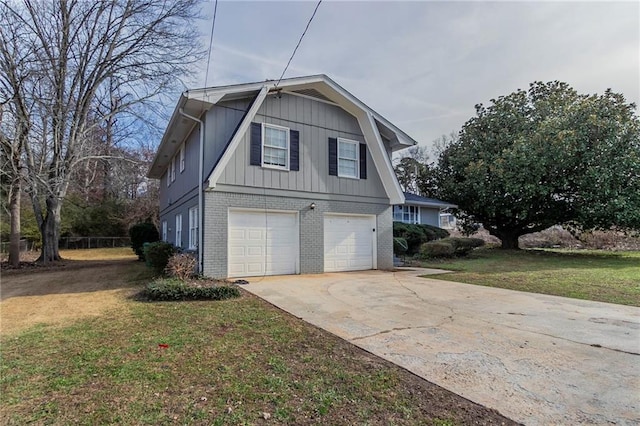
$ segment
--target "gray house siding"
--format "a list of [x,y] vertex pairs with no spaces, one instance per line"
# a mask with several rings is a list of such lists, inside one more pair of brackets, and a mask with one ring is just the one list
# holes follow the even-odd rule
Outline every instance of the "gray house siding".
[[[300,274],[322,273],[324,269],[324,213],[364,214],[376,215],[377,249],[377,269],[391,269],[393,264],[392,223],[391,206],[386,203],[372,203],[353,201],[320,200],[313,198],[298,198],[224,192],[215,190],[205,192],[204,243],[203,263],[205,275],[217,278],[227,277],[228,255],[228,208],[247,208],[256,209],[297,211],[299,215],[300,243]],[[313,201],[317,207],[312,210],[308,207]]]
[[160,181],[159,201],[160,205],[160,223],[167,221],[167,241],[176,245],[176,215],[182,214],[182,228],[181,247],[188,248],[188,211],[190,207],[197,206],[197,187],[199,143],[199,131],[197,125],[184,142],[185,158],[185,166],[183,171],[180,171],[180,149],[177,150],[174,158],[176,175],[175,179],[167,188],[168,170],[165,172]]
[[167,209],[175,204],[184,201],[184,198],[189,196],[189,193],[197,189],[198,183],[198,174],[199,134],[198,126],[196,127],[184,142],[185,144],[185,166],[184,171],[180,172],[180,153],[178,148],[173,159],[176,164],[176,179],[167,186],[167,182],[169,170],[165,172],[160,181],[160,215],[162,216]]
[[249,165],[250,155],[250,132],[247,132],[217,183],[230,185],[282,189],[312,193],[340,194],[356,196],[375,197],[385,193],[380,177],[375,167],[369,150],[367,148],[367,179],[353,179],[328,175],[328,137],[340,137],[364,143],[364,139],[356,119],[339,107],[330,104],[299,96],[284,94],[280,97],[268,96],[254,118],[253,122],[264,122],[300,131],[299,171],[285,171]]
[[420,207],[420,223],[434,226],[439,227],[439,209],[430,208],[426,207]]
[[[160,222],[167,220],[167,240],[176,245],[176,236],[175,223],[177,214],[182,214],[182,248],[187,249],[189,242],[189,209],[198,205],[197,195],[199,163],[198,162],[200,137],[200,124],[196,123],[193,129],[185,141],[185,170],[180,173],[179,154],[178,149],[173,160],[176,164],[176,179],[167,187],[168,169],[160,180]],[[200,118],[205,122],[204,171],[205,175],[212,169],[214,162],[218,160],[238,123],[244,114],[244,110],[249,104],[251,100],[239,100],[237,101],[223,102],[215,106]]]
[[[197,188],[187,194],[177,203],[173,204],[160,215],[160,222],[167,220],[167,241],[184,249],[188,249],[189,238],[189,209],[198,205]],[[176,221],[176,217],[178,214],[182,214],[182,230],[181,245],[177,244],[176,239],[176,231],[175,227]]]
[[217,162],[223,153],[226,146],[232,137],[235,130],[251,103],[253,99],[241,99],[239,100],[219,102],[206,112],[202,118],[205,123],[204,171],[205,179],[210,173]]

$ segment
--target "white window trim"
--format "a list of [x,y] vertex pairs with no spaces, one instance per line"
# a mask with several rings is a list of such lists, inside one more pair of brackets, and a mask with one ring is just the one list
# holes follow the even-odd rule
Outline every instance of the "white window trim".
[[183,144],[180,148],[179,154],[180,170],[181,174],[185,169],[185,145]]
[[[286,127],[265,123],[262,123],[261,158],[261,166],[264,168],[269,168],[288,171],[290,170],[290,129]],[[286,148],[284,148],[286,155],[286,166],[282,166],[269,164],[265,164],[264,160],[265,156],[265,150],[266,128],[270,128],[284,131],[286,135]],[[279,147],[273,147],[269,146],[270,148],[279,149],[284,149]]]
[[174,182],[176,178],[176,170],[175,163],[176,158],[175,156],[171,159],[170,170],[171,182]]
[[175,246],[178,247],[182,247],[182,214],[177,214],[175,220]]
[[[337,151],[336,156],[338,177],[348,178],[353,179],[360,179],[360,171],[359,167],[360,163],[360,147],[359,149],[360,142],[353,140],[346,139],[342,138],[338,138],[337,143]],[[355,145],[355,150],[356,156],[355,160],[356,165],[355,170],[355,176],[345,175],[340,173],[340,161],[341,159],[350,161],[354,161],[352,158],[340,157],[340,143],[346,144],[350,144]]]
[[165,220],[163,220],[161,225],[162,229],[162,241],[163,241],[167,242],[168,232],[168,228],[167,221]]
[[[189,209],[189,243],[188,247],[190,250],[194,250],[198,249],[198,226],[199,216],[198,208],[199,207],[195,206]],[[195,211],[195,217],[193,216]]]
[[[408,224],[421,224],[421,210],[419,206],[407,205],[396,205],[400,210],[400,219],[397,221],[396,216],[395,207],[393,214],[393,221],[396,221]],[[407,209],[406,213],[409,215],[409,221],[404,220],[405,209]],[[411,220],[412,214],[410,209],[414,209],[413,220]]]

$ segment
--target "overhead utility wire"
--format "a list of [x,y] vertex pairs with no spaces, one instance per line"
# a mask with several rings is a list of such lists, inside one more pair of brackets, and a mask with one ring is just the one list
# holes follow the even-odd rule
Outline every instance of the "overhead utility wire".
[[301,43],[319,7],[323,0],[319,0],[314,10],[312,15],[309,20],[296,46],[294,49],[292,54],[280,77],[274,87],[277,88],[279,84],[283,78],[292,60],[295,55],[297,50]]
[[204,86],[206,91],[208,79],[209,69],[210,65],[211,53],[213,49],[214,32],[216,19],[217,11],[218,0],[215,0],[211,31],[210,36],[209,49],[208,51],[207,62],[205,78],[205,82]]

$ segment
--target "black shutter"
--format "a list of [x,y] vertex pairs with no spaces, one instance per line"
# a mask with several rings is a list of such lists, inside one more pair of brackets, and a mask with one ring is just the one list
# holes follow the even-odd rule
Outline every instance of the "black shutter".
[[338,171],[337,150],[338,152],[337,143],[337,138],[329,138],[329,175],[334,176],[338,176]]
[[359,147],[360,151],[359,152],[360,179],[366,179],[367,177],[367,167],[366,154],[367,156],[366,144],[360,144]]
[[290,171],[299,171],[299,131],[295,130],[290,130]]
[[262,140],[262,127],[261,123],[257,123],[251,122],[250,140],[250,165],[261,166]]

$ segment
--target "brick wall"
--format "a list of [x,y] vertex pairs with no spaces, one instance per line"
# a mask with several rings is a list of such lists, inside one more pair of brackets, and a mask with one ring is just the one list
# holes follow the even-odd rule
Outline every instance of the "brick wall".
[[[333,201],[245,194],[211,191],[204,194],[204,251],[203,256],[204,266],[203,275],[219,278],[227,277],[227,249],[228,209],[234,207],[256,209],[298,211],[300,221],[300,272],[305,274],[324,272],[324,248],[323,221],[324,213],[339,213],[376,215],[377,249],[377,269],[391,269],[393,265],[392,209],[390,205],[357,202]],[[309,207],[312,202],[317,205],[312,211]]]

